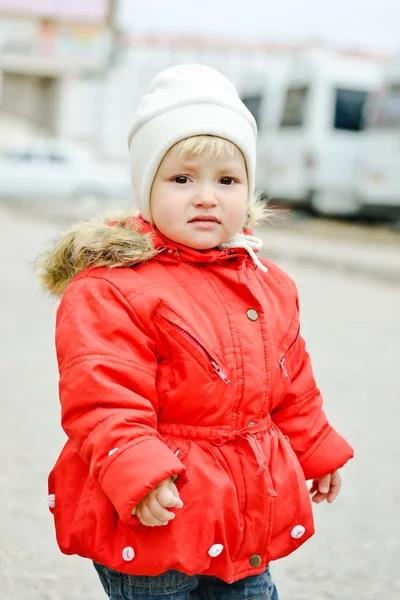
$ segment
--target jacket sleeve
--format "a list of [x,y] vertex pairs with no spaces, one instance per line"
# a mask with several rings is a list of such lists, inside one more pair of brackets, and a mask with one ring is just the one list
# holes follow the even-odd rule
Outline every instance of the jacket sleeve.
[[99,277],[87,277],[71,282],[65,293],[57,313],[56,344],[60,376],[59,387],[63,428],[79,454],[88,466],[91,476],[101,487],[115,507],[121,519],[128,523],[132,518],[132,510],[158,483],[176,474],[182,482],[187,481],[186,468],[163,442],[157,431],[158,402],[155,383],[157,367],[154,336],[150,317],[147,323],[142,323],[130,304],[112,283]]
[[311,363],[303,338],[299,335],[290,351],[290,356],[287,361],[286,374],[289,379],[288,387],[279,404],[274,409],[271,415],[273,421],[284,435],[288,437],[302,467],[306,479],[317,479],[342,467],[354,454],[353,449],[342,436],[331,427],[322,408],[323,401],[314,379]]

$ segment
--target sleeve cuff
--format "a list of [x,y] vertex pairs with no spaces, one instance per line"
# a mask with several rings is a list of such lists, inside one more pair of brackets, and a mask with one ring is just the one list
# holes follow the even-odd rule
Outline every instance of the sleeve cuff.
[[354,455],[354,450],[343,437],[332,428],[330,428],[324,437],[316,442],[304,455],[300,457],[300,461],[304,474],[306,480],[313,479],[318,479],[329,473],[332,473],[346,464]]
[[133,511],[139,502],[156,486],[170,477],[176,475],[180,483],[186,483],[188,479],[186,468],[167,446],[159,438],[151,436],[137,441],[115,457],[105,471],[100,481],[100,485],[115,507],[122,521],[129,523],[134,517]]

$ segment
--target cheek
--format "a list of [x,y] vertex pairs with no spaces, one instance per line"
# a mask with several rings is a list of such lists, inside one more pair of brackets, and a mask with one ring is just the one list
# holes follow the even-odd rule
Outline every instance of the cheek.
[[162,206],[158,205],[152,212],[153,223],[163,234],[167,235],[173,226],[174,218],[170,211],[163,205]]
[[161,233],[170,238],[173,238],[175,233],[179,230],[183,216],[182,211],[173,198],[168,198],[165,194],[160,198],[156,198],[154,202],[151,205],[151,212],[152,222]]
[[232,203],[228,208],[228,219],[231,224],[240,228],[241,228],[246,219],[247,207],[247,197],[245,201],[241,200],[238,202]]
[[169,199],[168,188],[161,183],[156,183],[153,187],[151,196],[150,197],[150,210],[153,223],[160,229],[161,229],[160,225],[167,221],[168,212],[170,211],[170,203]]

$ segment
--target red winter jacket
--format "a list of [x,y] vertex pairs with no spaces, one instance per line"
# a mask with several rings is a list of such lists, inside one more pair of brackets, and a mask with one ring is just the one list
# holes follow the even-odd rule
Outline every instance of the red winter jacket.
[[[269,561],[287,555],[304,543],[314,532],[312,510],[305,479],[318,478],[343,466],[354,454],[347,442],[328,424],[299,327],[298,299],[294,282],[278,268],[265,261],[267,274],[256,267],[244,249],[198,251],[174,244],[154,233],[152,239],[145,235],[151,228],[142,223],[140,233],[126,227],[82,226],[69,233],[47,257],[47,287],[59,293],[71,278],[58,310],[56,335],[63,427],[69,439],[49,477],[49,504],[54,515],[57,539],[62,552],[87,557],[116,570],[134,575],[156,575],[173,568],[184,573],[214,575],[228,582],[263,572]],[[158,483],[174,475],[184,506],[166,527],[142,526],[131,511]]]

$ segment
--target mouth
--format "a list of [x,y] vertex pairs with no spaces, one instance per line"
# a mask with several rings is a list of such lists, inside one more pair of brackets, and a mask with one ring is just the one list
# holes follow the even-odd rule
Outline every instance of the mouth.
[[190,222],[188,223],[199,222],[203,222],[208,223],[206,222],[211,222],[219,224],[220,222],[218,218],[216,216],[212,215],[198,215],[188,221]]

